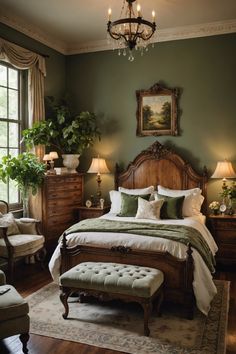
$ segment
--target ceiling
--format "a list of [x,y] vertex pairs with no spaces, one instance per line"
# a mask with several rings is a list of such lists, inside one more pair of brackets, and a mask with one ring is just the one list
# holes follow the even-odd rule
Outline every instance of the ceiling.
[[[70,54],[111,49],[107,44],[106,35],[107,11],[110,6],[112,9],[112,19],[118,19],[120,15],[122,5],[124,0],[22,0],[0,0],[1,13],[0,14],[0,21],[55,49],[64,54]],[[157,41],[164,41],[181,39],[236,32],[236,0],[138,0],[142,10],[142,14],[145,19],[151,19],[151,13],[154,8],[156,14],[156,20],[158,31]]]

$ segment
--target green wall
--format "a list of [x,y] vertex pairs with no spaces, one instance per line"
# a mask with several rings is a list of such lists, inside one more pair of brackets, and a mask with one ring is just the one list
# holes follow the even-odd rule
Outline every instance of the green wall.
[[[119,57],[116,51],[99,52],[66,57],[66,89],[71,95],[73,104],[77,111],[84,110],[92,110],[99,115],[103,133],[101,142],[96,144],[93,151],[86,151],[81,158],[80,169],[86,171],[93,155],[99,154],[107,159],[109,167],[113,169],[116,162],[126,165],[143,149],[147,147],[157,139],[173,148],[187,160],[191,162],[197,171],[201,171],[205,164],[211,175],[218,160],[226,158],[233,161],[236,171],[236,118],[235,114],[236,42],[236,34],[218,36],[158,43],[142,57],[137,53],[135,61],[131,63],[123,56]],[[181,91],[179,102],[179,119],[180,135],[176,137],[167,136],[157,137],[136,137],[136,90],[150,88],[155,82],[161,82],[170,87],[178,87]],[[208,200],[219,198],[218,193],[221,185],[220,181],[210,180],[208,187]],[[86,176],[87,195],[91,194],[96,189],[95,176]],[[104,176],[103,187],[104,192],[113,187],[112,176]]]
[[44,45],[9,27],[1,23],[0,24],[0,37],[19,45],[27,49],[49,55],[49,58],[45,58],[46,62],[47,75],[45,79],[45,96],[51,96],[60,97],[64,94],[65,88],[65,56],[50,48]]
[[[126,166],[140,151],[148,146],[157,139],[162,143],[169,145],[190,162],[199,173],[205,164],[211,174],[219,160],[226,158],[232,161],[236,171],[236,119],[235,115],[236,39],[236,34],[225,35],[158,43],[142,57],[137,53],[134,62],[130,63],[126,57],[118,57],[117,52],[109,51],[69,56],[65,56],[46,46],[5,25],[0,23],[0,35],[6,39],[14,42],[26,48],[48,54],[50,58],[46,58],[47,76],[45,80],[45,95],[60,97],[66,92],[70,93],[75,111],[88,110],[96,112],[98,116],[102,131],[102,141],[95,144],[94,149],[87,150],[81,157],[80,170],[85,172],[88,168],[92,157],[99,154],[107,159],[109,168],[113,171],[116,162]],[[170,87],[178,87],[181,92],[179,103],[179,119],[180,135],[176,137],[167,136],[159,137],[136,137],[136,110],[137,106],[135,91],[141,89],[147,89],[157,82],[161,82]],[[218,194],[221,185],[220,181],[210,180],[208,191],[209,200],[219,198]],[[96,189],[95,175],[87,175],[85,179],[86,197],[94,193]],[[113,175],[104,175],[102,185],[105,196],[109,189],[113,188]]]

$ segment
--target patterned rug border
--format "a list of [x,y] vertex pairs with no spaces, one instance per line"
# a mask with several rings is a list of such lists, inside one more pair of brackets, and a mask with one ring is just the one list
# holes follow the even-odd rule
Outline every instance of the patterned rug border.
[[[31,326],[30,333],[74,342],[78,342],[102,348],[110,349],[116,351],[122,351],[128,353],[137,354],[144,353],[143,349],[140,348],[127,351],[134,343],[135,335],[129,335],[124,337],[121,344],[121,335],[108,335],[104,334],[100,336],[97,332],[87,328],[84,332],[80,330],[79,337],[75,341],[75,338],[71,336],[67,329],[60,325],[60,334],[50,331],[48,335],[44,333],[48,331],[45,327],[45,322],[41,321],[37,321],[37,329],[32,329],[32,327],[36,327],[36,323],[31,322]],[[148,348],[150,353],[163,354],[214,354],[224,354],[226,350],[226,337],[228,320],[229,300],[230,282],[222,280],[215,280],[216,284],[221,282],[222,286],[222,296],[220,299],[222,304],[225,304],[226,307],[221,306],[218,325],[218,338],[216,351],[210,353],[206,348],[202,350],[194,348],[187,348],[179,347],[167,344],[159,344],[158,352],[156,348],[157,344],[154,339],[145,337],[142,336],[142,347]],[[43,293],[51,288],[51,286],[56,284],[50,283],[37,291],[26,298],[29,302],[33,298],[37,298],[37,300],[44,299]],[[206,323],[211,322],[210,318],[206,318]],[[105,340],[104,344],[101,339]],[[44,328],[42,330],[38,327]],[[115,344],[119,342],[119,345]]]

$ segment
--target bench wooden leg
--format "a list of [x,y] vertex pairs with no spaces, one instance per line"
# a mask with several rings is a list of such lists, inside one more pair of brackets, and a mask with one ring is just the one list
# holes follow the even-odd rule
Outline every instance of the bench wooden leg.
[[61,288],[60,297],[60,299],[63,305],[64,305],[65,311],[62,316],[65,320],[67,318],[69,311],[68,301],[67,301],[69,296],[71,292],[72,291],[68,288]]
[[149,336],[150,332],[148,325],[149,318],[151,310],[151,303],[142,303],[142,305],[144,312],[144,334],[145,336]]
[[157,315],[157,316],[161,316],[162,312],[161,313],[161,308],[164,296],[163,291],[164,290],[160,289],[160,292],[158,296],[155,300],[155,308]]
[[27,343],[29,339],[29,334],[27,333],[23,333],[25,334],[21,334],[20,337],[19,337],[22,343],[22,349],[23,353],[27,354],[28,352]]

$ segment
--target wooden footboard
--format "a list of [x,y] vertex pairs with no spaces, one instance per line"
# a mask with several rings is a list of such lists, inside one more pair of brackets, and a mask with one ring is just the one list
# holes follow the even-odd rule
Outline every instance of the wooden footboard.
[[191,245],[189,245],[187,250],[186,259],[180,259],[173,256],[167,252],[157,252],[137,250],[122,246],[107,248],[96,246],[98,247],[87,245],[80,245],[73,247],[67,247],[66,234],[64,234],[61,250],[62,261],[61,264],[61,273],[63,273],[79,263],[92,261],[95,262],[111,262],[143,266],[151,267],[161,270],[164,274],[165,278],[164,301],[174,303],[181,305],[186,312],[186,317],[191,318],[193,317],[193,311],[195,304],[195,299],[192,286],[193,278],[193,262]]

